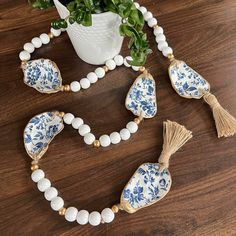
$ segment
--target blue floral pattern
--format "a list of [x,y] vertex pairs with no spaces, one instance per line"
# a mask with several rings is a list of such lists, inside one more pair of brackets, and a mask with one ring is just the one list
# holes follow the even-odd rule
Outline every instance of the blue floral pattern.
[[166,195],[170,189],[171,185],[171,177],[168,169],[161,169],[160,164],[156,163],[145,163],[140,166],[136,171],[124,189],[121,198],[121,204],[124,209],[131,213],[132,213],[142,208],[150,205],[158,201]]
[[144,118],[151,118],[155,116],[157,112],[156,92],[155,81],[150,74],[146,75],[143,74],[137,78],[132,86],[129,91],[126,98],[126,102],[125,104],[127,109],[133,112],[134,115],[139,116],[141,115]]
[[60,90],[62,83],[60,72],[58,68],[54,62],[48,59],[36,59],[38,60],[34,60],[27,62],[27,64],[22,66],[23,71],[24,75],[24,81],[28,86],[32,87],[40,92],[45,93],[54,93]]
[[58,116],[58,112],[54,111],[56,112],[47,112],[34,116],[29,122],[26,127],[24,131],[24,142],[25,148],[27,152],[33,159],[37,159],[41,158],[47,149],[49,144],[52,140],[64,127],[62,117]]
[[169,74],[172,84],[173,87],[179,95],[184,97],[187,98],[191,98],[200,99],[204,94],[204,93],[209,91],[210,90],[210,86],[208,82],[200,75],[186,64],[185,62],[176,60],[170,65],[169,70]]

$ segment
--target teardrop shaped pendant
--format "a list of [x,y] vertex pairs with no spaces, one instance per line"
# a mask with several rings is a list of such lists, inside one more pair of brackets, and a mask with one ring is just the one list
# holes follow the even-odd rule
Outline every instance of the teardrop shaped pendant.
[[172,85],[172,86],[179,95],[186,98],[193,98],[198,99],[202,98],[205,93],[210,91],[210,86],[208,82],[199,74],[190,67],[183,61],[178,60],[174,59],[171,63],[169,67],[169,75]]
[[157,111],[156,90],[156,86],[155,81],[152,76],[151,74],[146,71],[138,77],[136,79],[130,89],[127,95],[125,103],[127,109],[131,111],[134,115],[139,116],[143,118],[152,118],[156,115]]
[[23,66],[22,64],[22,68],[24,75],[24,83],[42,93],[55,93],[61,90],[62,84],[62,80],[61,76],[60,71],[57,66],[56,63],[48,59],[36,59],[38,60],[33,60],[26,62]]

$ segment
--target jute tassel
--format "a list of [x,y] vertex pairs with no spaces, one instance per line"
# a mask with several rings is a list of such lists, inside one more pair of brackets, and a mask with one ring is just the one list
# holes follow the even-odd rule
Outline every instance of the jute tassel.
[[219,103],[217,99],[214,95],[209,92],[203,96],[203,97],[206,103],[208,103],[212,109],[218,135],[218,138],[223,137],[228,137],[234,135],[236,132],[236,120],[233,116],[229,114],[229,112],[224,109]]
[[164,168],[168,168],[169,166],[169,160],[172,154],[173,154],[185,144],[188,140],[192,138],[192,132],[188,130],[183,126],[175,122],[172,122],[168,120],[169,121],[164,122],[163,125],[163,139],[164,137],[163,145],[163,149],[161,154],[159,158],[159,162]]

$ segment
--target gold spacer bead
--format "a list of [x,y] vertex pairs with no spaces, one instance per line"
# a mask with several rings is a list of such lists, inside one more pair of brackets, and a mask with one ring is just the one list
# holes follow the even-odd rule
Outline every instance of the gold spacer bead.
[[95,148],[96,147],[97,148],[101,146],[99,145],[101,145],[99,140],[95,140],[93,144]]
[[134,121],[138,126],[141,122],[140,118],[135,118]]
[[111,209],[113,212],[114,213],[118,213],[119,211],[119,207],[117,205],[113,205]]
[[66,211],[66,207],[65,209],[64,207],[59,210],[59,215],[64,216]]
[[21,62],[21,66],[25,66],[27,63],[27,61],[25,60]]
[[39,169],[39,165],[35,164],[34,163],[31,167],[31,170],[34,171],[38,169]]
[[64,90],[62,91],[69,92],[70,90],[70,85],[64,85]]
[[104,69],[106,73],[110,70],[109,69],[106,65],[102,67],[104,68],[102,69]]
[[159,27],[159,25],[157,24],[153,26],[154,29]]
[[52,39],[54,38],[54,36],[51,32],[49,33],[48,34],[49,38]]
[[143,66],[141,66],[139,70],[141,72],[143,72],[147,69]]
[[60,112],[59,111],[58,116],[63,117],[64,117],[65,113],[64,112]]
[[168,57],[168,59],[172,62],[175,58],[173,54],[169,54]]

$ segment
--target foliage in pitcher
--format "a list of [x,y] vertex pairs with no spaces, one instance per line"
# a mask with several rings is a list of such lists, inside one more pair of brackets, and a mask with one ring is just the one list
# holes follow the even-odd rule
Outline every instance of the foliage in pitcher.
[[[66,6],[70,13],[67,20],[59,19],[52,22],[52,27],[56,29],[66,28],[68,24],[67,21],[71,24],[76,22],[85,26],[92,26],[92,14],[97,14],[108,11],[113,12],[121,16],[122,20],[122,23],[120,27],[120,35],[131,38],[128,46],[131,52],[131,56],[134,60],[130,64],[138,66],[141,66],[145,64],[147,57],[147,55],[151,53],[151,50],[148,43],[146,34],[143,31],[144,23],[144,19],[142,14],[135,6],[132,0],[61,0],[60,2]],[[29,3],[34,7],[41,9],[46,9],[50,7],[54,6],[53,0],[29,0]]]

